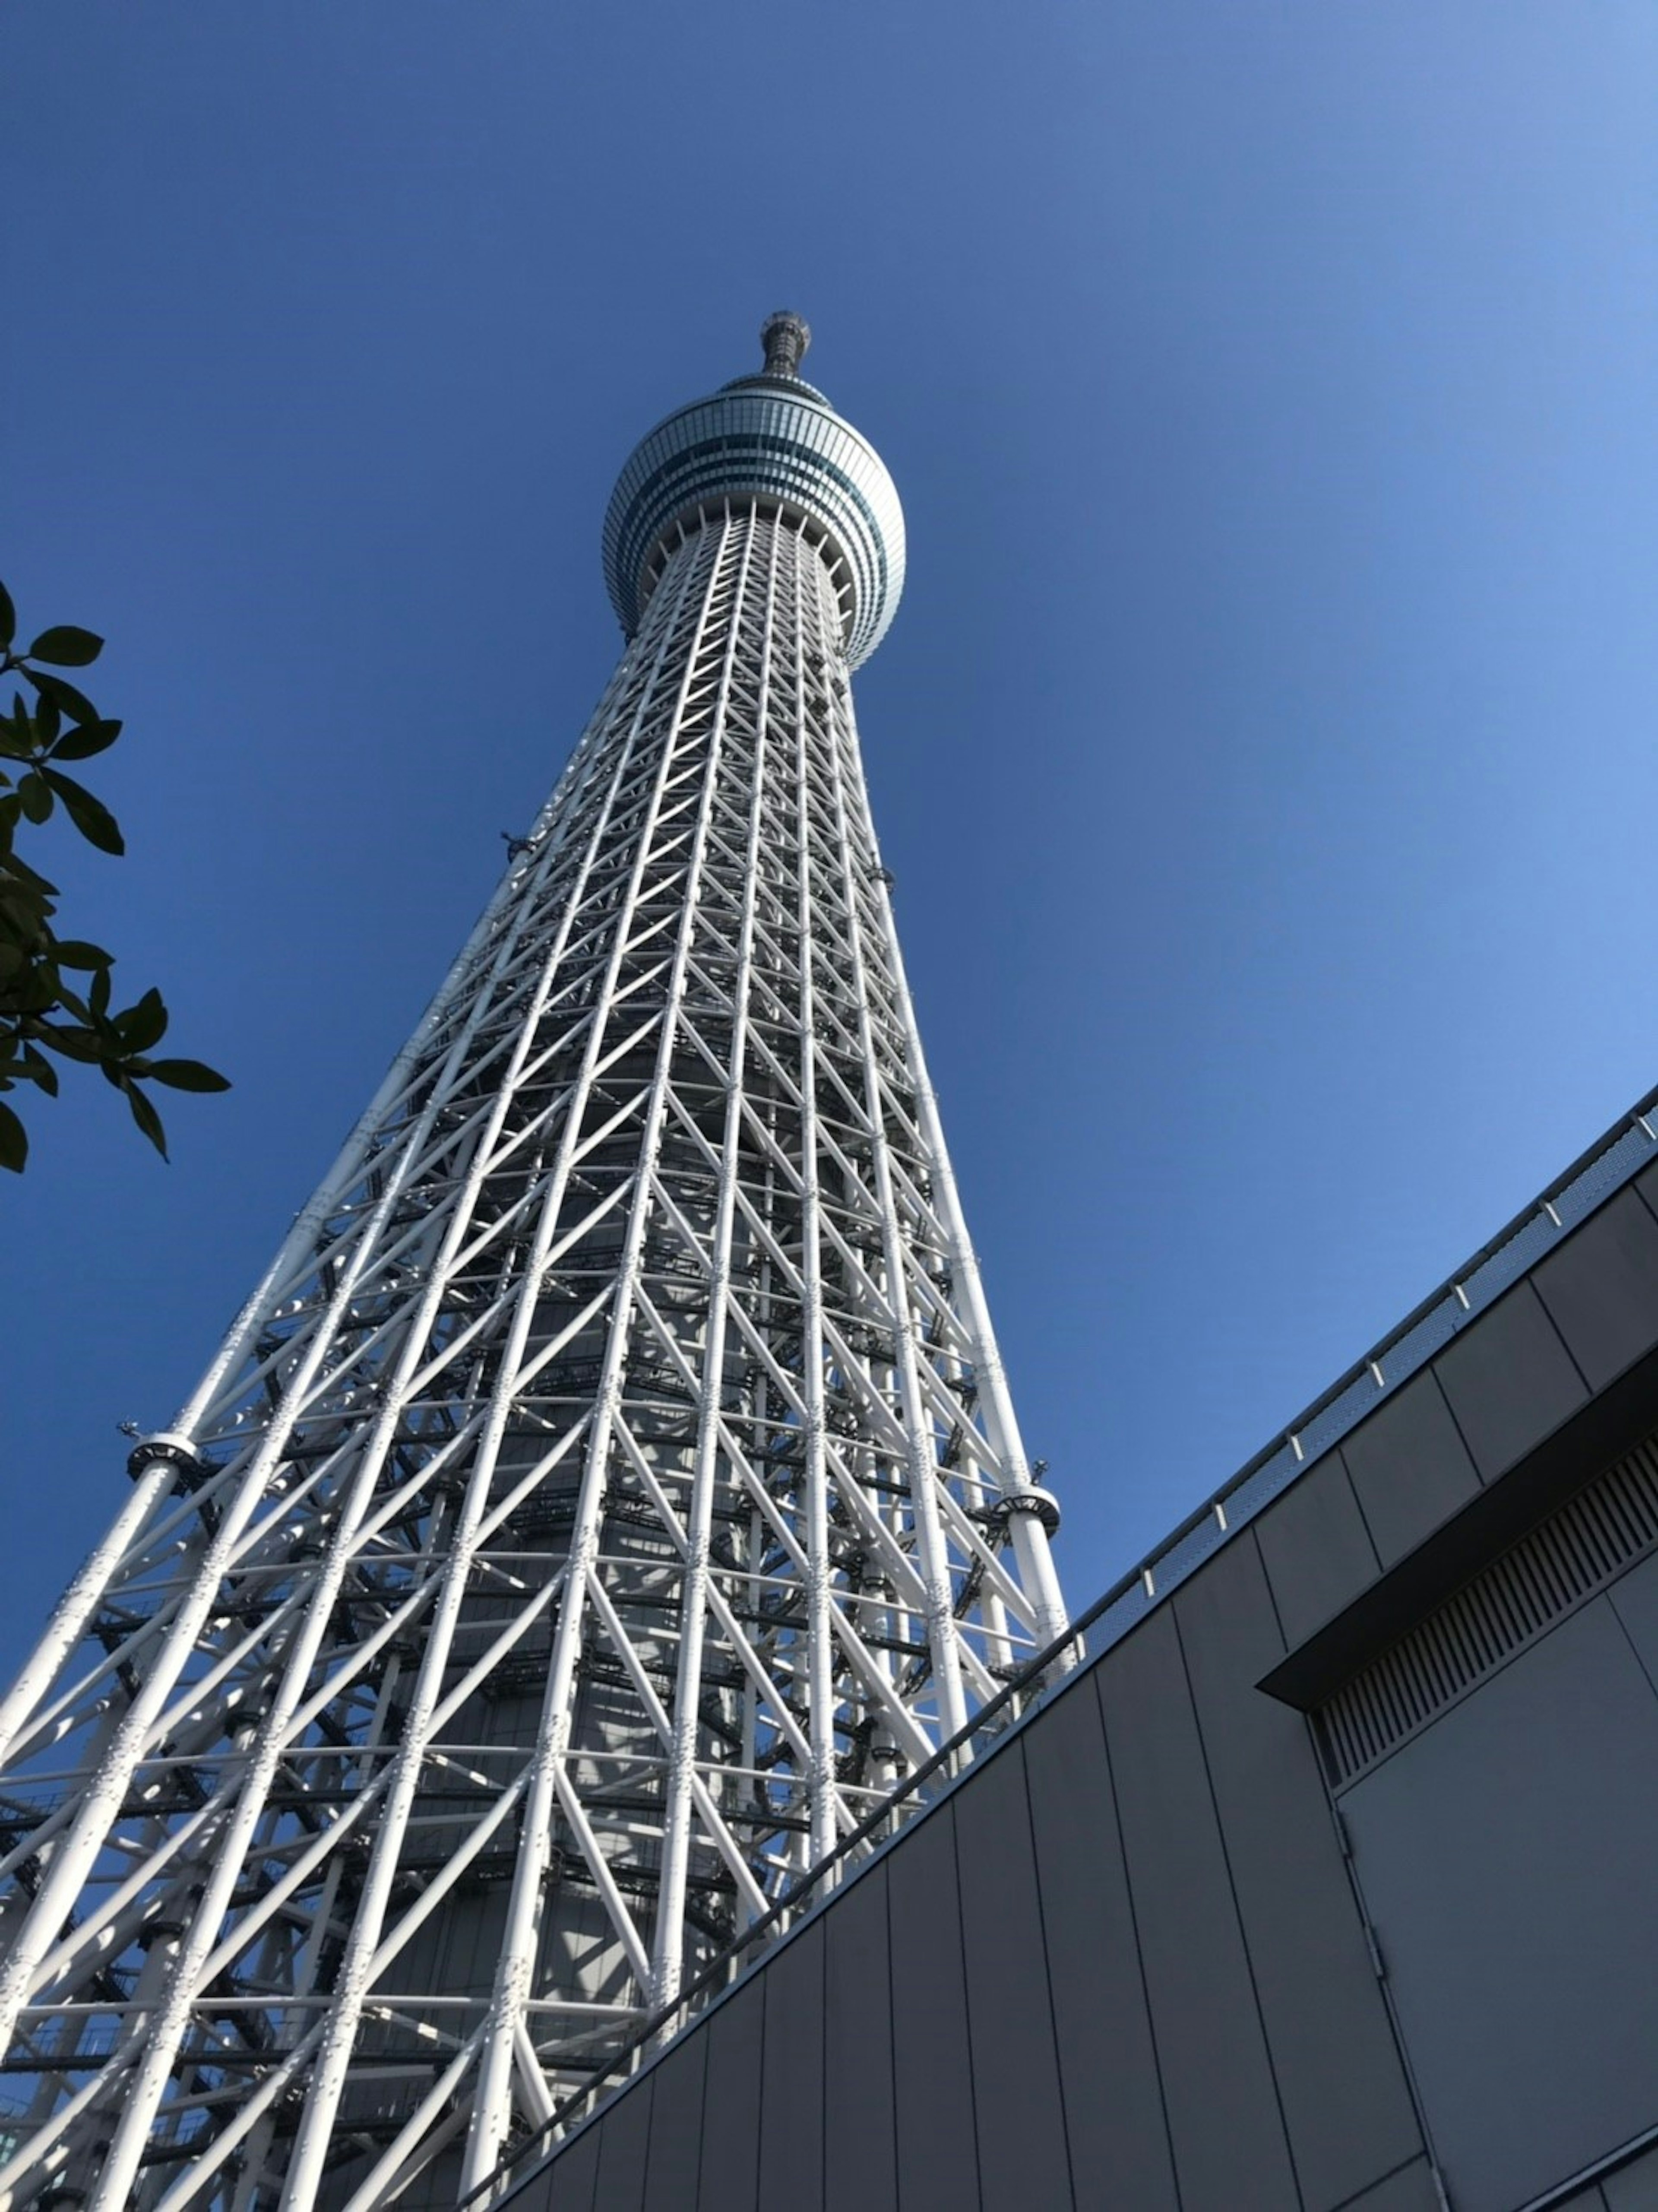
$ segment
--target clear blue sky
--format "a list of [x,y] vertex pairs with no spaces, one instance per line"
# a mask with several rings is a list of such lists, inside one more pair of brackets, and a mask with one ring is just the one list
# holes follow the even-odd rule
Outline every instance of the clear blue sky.
[[131,732],[100,769],[131,842],[122,864],[60,847],[67,921],[170,998],[176,1042],[234,1077],[228,1099],[173,1103],[173,1167],[151,1158],[95,1077],[36,1120],[36,1162],[0,1195],[6,1518],[0,1656],[7,1668],[124,1486],[118,1419],[164,1424],[408,1030],[584,721],[617,650],[597,560],[603,503],[631,442],[667,409],[751,365],[763,313],[798,306],[818,333],[809,370],[888,459],[910,520],[908,600],[858,692],[868,764],[931,1054],[1028,1437],[1066,1504],[1060,1567],[1080,1605],[1218,1483],[1633,1100],[1654,1077],[1654,854],[1658,835],[1658,17],[1646,1],[1108,0],[1108,4],[561,7],[550,0],[295,0],[281,8],[14,0],[4,19],[3,558],[26,622],[79,621],[110,637],[94,694]]

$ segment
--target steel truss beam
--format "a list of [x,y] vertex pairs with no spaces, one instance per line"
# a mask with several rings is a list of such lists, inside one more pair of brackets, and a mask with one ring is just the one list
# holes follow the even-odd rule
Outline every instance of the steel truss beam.
[[1052,1503],[1031,1485],[922,1059],[865,791],[829,556],[799,522],[755,503],[728,505],[681,536],[592,725],[460,959],[171,1431],[134,1452],[132,1491],[0,1711],[0,1998],[16,2148],[0,2172],[0,2212],[68,2189],[102,2212],[450,2204],[625,2036],[1065,1625],[1047,1547]]

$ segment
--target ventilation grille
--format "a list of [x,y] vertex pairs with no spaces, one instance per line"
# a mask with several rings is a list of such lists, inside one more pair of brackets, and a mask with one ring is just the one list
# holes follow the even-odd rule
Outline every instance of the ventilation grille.
[[1598,1593],[1658,1541],[1658,1440],[1649,1440],[1567,1504],[1337,1692],[1320,1712],[1322,1747],[1333,1788],[1345,1787],[1569,1613]]

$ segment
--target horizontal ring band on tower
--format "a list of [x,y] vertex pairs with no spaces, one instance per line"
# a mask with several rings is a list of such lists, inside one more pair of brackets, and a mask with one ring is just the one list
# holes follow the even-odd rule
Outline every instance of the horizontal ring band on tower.
[[905,560],[904,520],[895,485],[874,449],[812,387],[793,377],[763,374],[741,380],[669,416],[641,441],[623,469],[607,511],[603,539],[605,584],[624,630],[632,636],[677,532],[732,502],[761,501],[799,520],[822,544],[840,590],[847,659],[854,667],[868,658],[886,632],[902,593]]

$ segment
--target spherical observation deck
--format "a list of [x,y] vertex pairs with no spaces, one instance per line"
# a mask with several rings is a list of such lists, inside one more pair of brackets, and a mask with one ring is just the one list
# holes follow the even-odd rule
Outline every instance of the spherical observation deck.
[[796,373],[811,334],[799,317],[779,313],[763,326],[764,368],[669,416],[642,440],[623,467],[610,501],[604,529],[603,554],[606,587],[626,633],[632,636],[659,578],[680,537],[733,501],[756,501],[802,524],[805,535],[820,544],[840,595],[847,659],[855,667],[875,650],[896,611],[905,573],[905,535],[902,507],[890,474],[871,445]]

